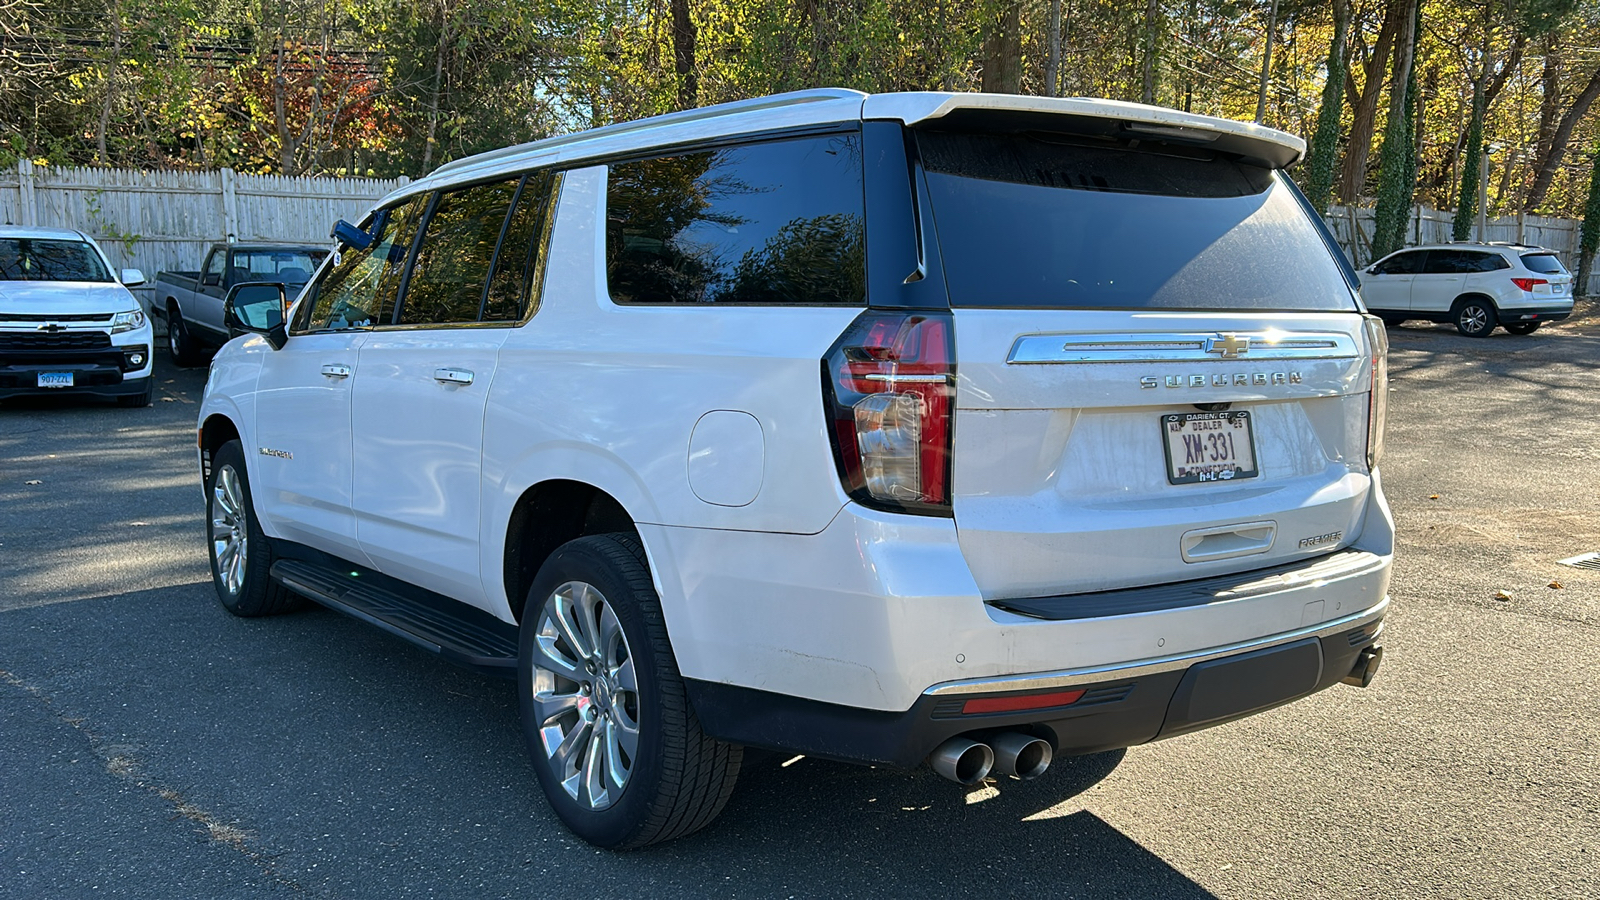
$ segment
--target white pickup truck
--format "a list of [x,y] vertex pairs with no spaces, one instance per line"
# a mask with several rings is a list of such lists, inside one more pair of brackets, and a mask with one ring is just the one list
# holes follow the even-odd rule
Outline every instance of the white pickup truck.
[[130,268],[115,272],[107,257],[93,240],[79,231],[57,228],[0,226],[0,400],[15,396],[64,392],[114,399],[122,406],[147,407],[152,401],[151,326],[128,288],[145,282],[141,271]]
[[228,290],[237,284],[253,282],[283,282],[294,291],[307,282],[328,251],[326,247],[296,244],[218,242],[212,246],[201,269],[197,271],[164,271],[157,274],[156,292],[151,304],[151,315],[166,319],[169,350],[175,363],[181,366],[196,365],[203,361],[207,348],[220,346],[228,340],[229,334],[223,322],[223,302]]

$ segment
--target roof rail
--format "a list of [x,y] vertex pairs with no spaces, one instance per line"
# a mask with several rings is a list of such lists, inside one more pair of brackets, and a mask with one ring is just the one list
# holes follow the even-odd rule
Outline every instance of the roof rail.
[[824,88],[798,91],[686,110],[601,127],[512,146],[456,160],[441,166],[427,175],[438,175],[475,167],[513,156],[532,152],[550,150],[577,143],[597,140],[647,129],[708,120],[751,112],[785,108],[816,102],[834,100],[865,99],[867,95],[858,91],[839,88]]

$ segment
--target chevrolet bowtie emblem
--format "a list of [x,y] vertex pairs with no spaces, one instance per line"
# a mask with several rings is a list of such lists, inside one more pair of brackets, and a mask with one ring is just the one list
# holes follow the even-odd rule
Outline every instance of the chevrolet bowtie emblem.
[[1207,338],[1204,347],[1205,352],[1219,354],[1224,358],[1237,358],[1249,352],[1250,344],[1250,337],[1227,333],[1214,338]]

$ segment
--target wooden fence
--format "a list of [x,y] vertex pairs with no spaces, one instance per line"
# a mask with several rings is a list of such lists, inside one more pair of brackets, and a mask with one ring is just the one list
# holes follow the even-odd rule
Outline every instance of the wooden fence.
[[[158,270],[197,270],[210,243],[226,239],[324,243],[335,220],[359,218],[374,200],[409,181],[403,177],[391,180],[288,177],[238,174],[230,169],[200,172],[37,167],[22,159],[12,171],[0,171],[0,223],[78,228],[96,238],[118,267],[138,267],[153,281]],[[1491,217],[1482,231],[1474,224],[1472,239],[1532,244],[1555,250],[1570,270],[1576,272],[1580,224],[1575,220],[1537,216]],[[1370,262],[1375,211],[1369,208],[1330,206],[1327,222],[1358,268]],[[1449,241],[1453,214],[1417,205],[1409,218],[1406,234],[1407,245]],[[1588,295],[1600,290],[1600,272],[1591,273]],[[152,287],[135,290],[147,303]]]
[[[140,268],[153,283],[158,270],[198,270],[208,246],[231,235],[242,241],[257,240],[325,244],[334,221],[359,218],[375,200],[409,180],[404,178],[390,180],[295,177],[238,174],[230,169],[201,172],[38,167],[22,159],[13,170],[0,171],[0,223],[74,228],[94,236],[116,266]],[[147,286],[134,291],[147,304],[154,288]]]

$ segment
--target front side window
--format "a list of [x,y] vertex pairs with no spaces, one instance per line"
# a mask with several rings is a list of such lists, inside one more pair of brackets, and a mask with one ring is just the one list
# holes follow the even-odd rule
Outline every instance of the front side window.
[[860,135],[852,133],[797,138],[611,165],[608,176],[606,262],[611,297],[620,304],[856,305],[865,303],[864,208]]
[[33,238],[2,238],[0,242],[0,280],[88,282],[108,282],[112,280],[100,256],[91,245],[83,241]]
[[390,323],[407,256],[426,200],[426,196],[414,198],[381,214],[377,237],[365,251],[344,247],[338,264],[326,269],[309,290],[309,295],[303,302],[304,312],[296,332],[365,328]]
[[476,322],[503,226],[516,194],[520,178],[442,193],[427,223],[407,285],[399,322],[403,325],[468,323]]
[[1391,275],[1406,275],[1415,274],[1421,271],[1427,251],[1413,251],[1398,254],[1381,263],[1378,269],[1378,274]]

